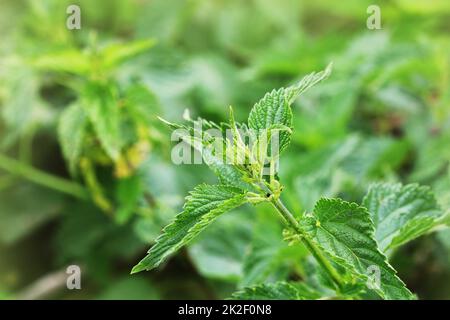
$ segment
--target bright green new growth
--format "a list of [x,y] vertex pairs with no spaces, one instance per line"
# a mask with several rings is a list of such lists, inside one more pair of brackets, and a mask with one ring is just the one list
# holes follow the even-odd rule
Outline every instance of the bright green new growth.
[[[292,129],[292,115],[291,104],[304,91],[327,77],[332,67],[328,66],[325,71],[308,75],[295,85],[268,93],[254,106],[250,113],[247,126],[237,124],[231,111],[229,124],[224,126],[233,129],[233,138],[218,141],[225,146],[237,148],[245,154],[246,159],[254,159],[254,151],[244,144],[238,129],[256,130],[258,139],[260,133],[269,134],[274,130],[279,131],[279,152],[275,155],[267,155],[263,158],[256,157],[256,163],[223,163],[220,156],[210,151],[211,137],[205,135],[200,139],[184,134],[179,138],[201,152],[204,160],[219,178],[221,186],[200,185],[188,196],[184,209],[157,239],[145,258],[133,268],[132,273],[155,268],[169,256],[193,239],[220,215],[247,202],[254,204],[269,202],[281,216],[286,226],[285,239],[292,244],[302,243],[318,263],[316,272],[322,272],[328,283],[328,290],[332,290],[337,298],[359,298],[368,293],[375,294],[384,299],[414,299],[415,297],[400,279],[384,254],[387,250],[408,242],[437,226],[445,217],[439,209],[429,189],[413,185],[406,186],[385,184],[373,186],[364,200],[363,206],[338,199],[322,199],[318,201],[312,213],[302,215],[298,221],[280,199],[282,187],[276,175],[272,170],[268,178],[262,175],[261,170],[268,161],[272,166],[280,152],[288,146]],[[324,291],[313,290],[305,283],[293,283],[279,282],[274,284],[259,284],[241,290],[232,296],[238,299],[314,299],[323,297]],[[191,135],[199,126],[219,128],[223,127],[201,119],[194,121],[189,119],[193,128],[166,122],[174,128],[183,128]],[[379,271],[379,283],[372,278],[373,269]]]
[[[248,122],[248,127],[257,130],[266,130],[281,125],[292,130],[292,111],[290,106],[299,95],[317,83],[329,76],[331,72],[331,63],[324,71],[317,73],[312,73],[301,80],[298,84],[285,88],[278,89],[266,94],[252,109],[249,115]],[[280,148],[279,152],[283,151],[288,145],[290,141],[290,134],[289,130],[280,131],[280,139],[279,144]]]

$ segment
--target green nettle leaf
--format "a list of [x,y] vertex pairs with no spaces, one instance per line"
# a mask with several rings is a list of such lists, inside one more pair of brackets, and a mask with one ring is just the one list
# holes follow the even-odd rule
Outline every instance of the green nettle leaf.
[[339,199],[328,199],[322,198],[316,205],[312,215],[307,215],[302,219],[301,223],[306,233],[331,255],[331,258],[338,257],[335,261],[339,265],[341,259],[345,261],[346,265],[354,268],[354,272],[360,276],[360,280],[366,280],[373,270],[379,270],[380,274],[379,288],[374,284],[373,288],[383,299],[413,299],[414,297],[401,280],[397,277],[396,272],[389,264],[386,258],[379,250],[376,242],[374,238],[374,227],[367,209],[356,204],[347,202]]
[[[36,124],[36,115],[42,112],[46,112],[46,104],[39,94],[39,83],[37,74],[25,64],[17,66],[12,62],[11,67],[5,68],[8,63],[1,66],[2,70],[0,81],[2,89],[6,93],[0,92],[1,99],[0,104],[0,120],[7,126],[7,130],[2,130],[1,134],[2,142],[6,145],[16,141],[19,136],[27,132],[32,126]],[[7,83],[3,79],[8,79]]]
[[149,125],[152,121],[154,119],[154,115],[157,110],[159,110],[159,103],[157,98],[155,94],[142,84],[137,83],[132,85],[128,87],[125,93],[126,107],[128,112],[133,119],[137,123],[143,123]]
[[90,58],[88,52],[81,52],[75,49],[67,49],[59,51],[51,52],[29,60],[33,67],[43,70],[47,71],[49,70],[57,72],[65,72],[85,76],[89,74],[91,66],[90,63]]
[[155,41],[151,39],[146,39],[128,43],[117,43],[109,44],[101,48],[94,54],[88,50],[84,51],[73,49],[67,49],[50,52],[35,58],[29,59],[29,63],[35,68],[45,70],[50,70],[58,72],[66,72],[75,74],[85,76],[92,72],[93,68],[100,64],[101,68],[105,70],[114,68],[138,54],[146,51],[154,45]]
[[246,202],[246,193],[242,190],[234,187],[221,185],[209,185],[203,184],[196,187],[186,199],[184,210],[176,216],[173,222],[163,229],[163,233],[157,238],[153,247],[149,250],[148,255],[133,268],[132,274],[143,270],[149,270],[158,266],[163,260],[189,242],[218,217],[223,213],[239,206]]
[[434,196],[430,188],[426,186],[420,186],[416,184],[412,184],[404,186],[400,184],[395,184],[382,183],[372,185],[369,190],[363,201],[363,205],[368,208],[375,225],[375,237],[380,247],[383,252],[393,249],[422,235],[430,231],[435,227],[442,223],[445,218],[444,212],[440,209]]
[[[272,284],[263,284],[252,287],[247,287],[240,291],[236,292],[232,295],[232,298],[238,300],[296,300],[305,299],[305,297],[301,297],[298,289],[294,286],[286,282],[280,282]],[[306,299],[310,299],[307,296]]]
[[312,87],[316,84],[325,79],[331,74],[332,68],[332,62],[323,71],[317,72],[313,72],[304,77],[295,85],[288,88],[286,92],[288,100],[292,103],[297,97],[308,89]]
[[120,224],[124,223],[130,219],[135,210],[140,198],[144,192],[144,188],[143,184],[139,175],[136,175],[129,177],[118,180],[117,184],[116,193],[116,197],[118,201],[118,206],[117,210],[115,214],[115,220]]
[[146,39],[128,43],[118,43],[110,44],[105,47],[101,50],[103,60],[102,62],[106,68],[110,68],[114,67],[138,54],[146,51],[150,48],[155,45],[155,40],[151,39]]
[[[261,130],[267,129],[276,124],[282,124],[292,129],[292,123],[293,115],[286,96],[286,88],[282,88],[266,94],[253,108],[249,116],[248,125],[250,129]],[[287,147],[290,142],[290,134],[285,131],[279,132],[279,143],[280,151]]]
[[79,104],[73,104],[65,109],[59,120],[58,127],[58,135],[64,157],[68,163],[69,171],[73,174],[76,172],[77,162],[81,153],[83,140],[87,122],[86,114]]
[[285,88],[281,88],[268,93],[258,102],[254,106],[249,114],[248,123],[249,128],[259,131],[275,129],[281,126],[290,130],[283,130],[279,132],[279,152],[285,149],[290,143],[291,130],[293,129],[293,118],[292,111],[290,106],[298,96],[308,89],[328,76],[331,71],[331,64],[324,71],[317,73],[312,73],[304,77],[298,84]]
[[120,111],[111,86],[92,83],[88,84],[83,92],[82,101],[82,105],[90,120],[103,148],[111,159],[116,160],[120,154]]

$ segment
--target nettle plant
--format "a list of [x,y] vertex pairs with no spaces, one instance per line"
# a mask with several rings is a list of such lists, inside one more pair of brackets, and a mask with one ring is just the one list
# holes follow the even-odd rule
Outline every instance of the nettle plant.
[[[321,279],[320,286],[313,288],[305,282],[278,282],[245,288],[232,296],[237,299],[318,299],[328,297],[343,299],[380,298],[385,299],[416,299],[386,259],[398,247],[448,222],[448,215],[441,211],[430,189],[423,186],[379,183],[371,186],[361,205],[339,199],[321,198],[312,211],[294,215],[281,200],[283,188],[275,169],[279,155],[289,144],[292,131],[292,114],[291,105],[300,94],[328,76],[331,70],[331,65],[321,72],[309,74],[296,84],[267,93],[251,110],[247,124],[237,124],[231,111],[229,123],[217,125],[204,119],[189,120],[190,126],[165,122],[180,133],[180,139],[200,152],[204,160],[218,177],[221,184],[215,185],[201,184],[194,189],[186,199],[183,211],[177,215],[172,223],[166,226],[145,257],[132,269],[132,273],[153,269],[162,263],[165,259],[192,240],[222,214],[247,203],[256,205],[265,202],[270,203],[284,222],[285,228],[283,235],[288,245],[304,245],[315,259],[314,277]],[[245,143],[244,137],[248,132],[257,137],[252,147]],[[223,131],[223,136],[212,135],[203,130],[212,128]],[[277,145],[279,152],[273,152],[272,142],[268,137],[277,136]],[[244,161],[228,161],[238,154],[244,155]],[[234,132],[232,136],[224,134],[230,130]]]

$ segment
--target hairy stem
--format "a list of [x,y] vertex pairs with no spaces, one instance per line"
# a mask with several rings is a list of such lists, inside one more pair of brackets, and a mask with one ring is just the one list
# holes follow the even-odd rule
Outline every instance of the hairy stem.
[[19,161],[0,154],[0,168],[12,174],[20,176],[35,183],[61,192],[71,195],[77,198],[85,200],[89,199],[89,196],[86,190],[80,185],[71,181],[46,173],[36,169]]
[[302,241],[318,262],[324,269],[339,288],[343,287],[341,278],[339,274],[336,270],[331,264],[329,260],[325,257],[321,249],[316,246],[308,237],[304,232],[297,221],[289,210],[285,206],[280,199],[272,199],[271,203],[277,210],[282,216],[288,225],[296,231],[301,237]]

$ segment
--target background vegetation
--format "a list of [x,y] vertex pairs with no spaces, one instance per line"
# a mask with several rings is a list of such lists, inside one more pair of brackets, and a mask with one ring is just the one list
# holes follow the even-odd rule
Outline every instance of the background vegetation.
[[[237,120],[244,120],[254,103],[267,91],[293,83],[306,73],[322,69],[332,60],[335,66],[331,77],[302,96],[294,105],[294,134],[290,152],[283,156],[280,175],[287,187],[282,196],[295,211],[309,211],[320,196],[338,196],[346,200],[360,202],[370,183],[377,181],[417,182],[432,187],[443,209],[450,209],[450,2],[443,0],[345,1],[239,0],[21,1],[3,0],[0,4],[0,290],[0,298],[82,298],[103,299],[224,298],[243,286],[283,279],[303,279],[311,263],[303,247],[286,247],[281,235],[281,225],[268,208],[246,206],[220,218],[192,244],[155,271],[133,275],[128,274],[167,222],[179,211],[187,192],[200,182],[215,180],[204,166],[194,165],[175,166],[170,159],[170,131],[157,120],[156,115],[178,122],[187,107],[191,114],[220,122],[228,117],[228,106],[233,105]],[[444,230],[420,238],[395,253],[390,260],[410,289],[423,299],[450,299],[450,231]],[[65,268],[73,263],[82,266],[82,290],[65,290]],[[81,6],[82,30],[66,30],[66,8],[70,3]],[[375,3],[381,7],[382,30],[366,29],[367,7]]]

